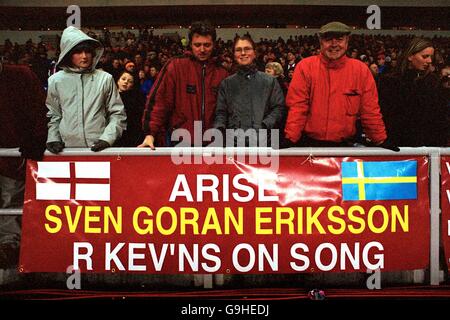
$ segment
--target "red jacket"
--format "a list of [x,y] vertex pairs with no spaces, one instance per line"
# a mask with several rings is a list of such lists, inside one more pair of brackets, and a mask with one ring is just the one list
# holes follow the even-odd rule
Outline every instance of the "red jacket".
[[359,114],[365,134],[374,142],[378,143],[386,140],[386,133],[378,101],[378,95],[375,82],[367,66],[359,60],[349,58],[345,56],[336,61],[330,62],[321,55],[317,55],[302,60],[297,66],[290,84],[286,100],[286,104],[288,108],[288,115],[285,130],[286,138],[296,143],[300,138],[303,132],[309,137],[318,140],[340,142],[351,139],[356,133],[355,122]]
[[204,64],[190,57],[181,57],[170,60],[161,71],[148,97],[145,109],[143,123],[144,133],[153,135],[161,145],[161,135],[168,131],[180,128],[187,129],[194,138],[194,121],[202,121],[203,130],[212,128],[214,119],[218,89],[222,80],[228,76],[228,72],[214,60],[210,60]]
[[[40,81],[34,73],[27,67],[23,66],[3,65],[3,70],[0,74],[0,148],[15,148],[20,147],[31,152],[40,149],[44,150],[47,136],[47,120],[46,115],[47,109],[45,105],[45,92]],[[0,175],[16,178],[20,177],[24,172],[21,167],[22,159],[18,158],[0,158]]]

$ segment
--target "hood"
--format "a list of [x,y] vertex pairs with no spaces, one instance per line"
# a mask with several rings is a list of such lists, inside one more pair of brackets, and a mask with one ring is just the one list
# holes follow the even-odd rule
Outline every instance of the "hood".
[[92,38],[87,35],[80,30],[72,26],[68,26],[63,32],[60,43],[61,54],[60,55],[56,66],[60,67],[64,67],[64,65],[60,65],[64,58],[74,47],[80,43],[88,40],[94,42],[98,45],[95,50],[96,54],[93,59],[93,63],[91,67],[91,71],[94,70],[100,59],[102,55],[104,50],[103,45],[99,41]]

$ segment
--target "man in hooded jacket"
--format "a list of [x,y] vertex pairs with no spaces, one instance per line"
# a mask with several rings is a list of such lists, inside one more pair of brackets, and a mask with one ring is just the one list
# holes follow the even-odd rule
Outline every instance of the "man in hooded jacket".
[[121,135],[126,126],[126,116],[124,107],[118,92],[113,78],[109,73],[95,68],[103,53],[103,46],[96,40],[88,36],[74,26],[70,26],[64,30],[61,39],[61,53],[57,65],[61,70],[50,77],[46,103],[49,110],[47,115],[50,119],[48,129],[47,149],[53,153],[60,153],[64,147],[90,147],[92,151],[99,151],[111,146]]

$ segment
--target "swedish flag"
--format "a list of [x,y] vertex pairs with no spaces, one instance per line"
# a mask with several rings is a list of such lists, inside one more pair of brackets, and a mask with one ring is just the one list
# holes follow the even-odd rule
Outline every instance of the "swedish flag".
[[404,161],[371,161],[342,162],[342,182],[343,200],[351,201],[354,200],[392,200],[417,199],[417,161],[413,160],[406,160]]

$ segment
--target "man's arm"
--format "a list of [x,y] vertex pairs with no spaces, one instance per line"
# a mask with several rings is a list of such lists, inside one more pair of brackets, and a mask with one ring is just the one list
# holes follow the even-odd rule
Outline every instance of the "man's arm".
[[223,130],[227,128],[228,118],[228,112],[227,110],[228,108],[226,100],[226,88],[225,81],[222,81],[219,88],[216,105],[215,115],[214,128],[218,129]]
[[296,66],[293,77],[291,81],[286,99],[286,104],[288,111],[288,113],[285,130],[285,135],[288,140],[295,143],[300,139],[306,123],[307,116],[310,106],[310,99],[311,81],[304,66],[306,66],[301,62]]
[[154,150],[154,142],[155,138],[164,128],[168,114],[170,114],[174,108],[176,91],[175,69],[173,65],[173,60],[169,60],[159,74],[157,79],[150,92],[147,99],[142,121],[144,134],[146,134],[144,141],[137,147],[146,147],[148,146]]
[[264,118],[262,122],[266,129],[280,128],[285,106],[285,101],[283,93],[281,88],[276,78],[275,77],[272,83],[272,88],[270,98],[270,111],[268,115]]
[[30,137],[24,137],[27,139],[22,142],[21,149],[22,147],[22,154],[24,157],[36,160],[41,160],[46,147],[47,131],[47,123],[45,102],[46,98],[44,89],[38,77],[31,71],[27,73],[26,85],[27,89],[24,93],[27,99],[28,119],[24,125],[29,125],[29,129]]
[[49,78],[48,85],[48,89],[46,101],[46,105],[48,109],[47,116],[49,118],[48,127],[48,133],[47,142],[62,142],[59,128],[62,117],[62,111],[58,96],[56,89],[56,85],[54,79]]
[[361,109],[360,113],[361,121],[364,131],[367,135],[375,144],[379,144],[385,141],[387,137],[385,127],[379,105],[378,100],[378,93],[374,79],[367,67],[361,78],[363,82],[362,86]]

